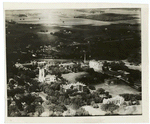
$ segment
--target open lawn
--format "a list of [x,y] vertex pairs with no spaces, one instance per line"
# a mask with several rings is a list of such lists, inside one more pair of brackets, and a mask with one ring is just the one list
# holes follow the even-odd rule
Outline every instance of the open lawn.
[[135,94],[140,93],[135,89],[134,89],[126,84],[124,83],[119,84],[115,85],[116,84],[112,85],[107,85],[104,83],[100,83],[102,84],[96,84],[94,85],[96,89],[101,88],[105,89],[106,92],[107,90],[110,94],[111,95],[113,96],[111,97],[115,97],[115,96],[120,94],[127,93]]
[[76,79],[83,76],[89,74],[86,72],[77,72],[79,73],[74,73],[62,74],[62,77],[69,81],[70,82],[74,82],[72,83],[76,82]]

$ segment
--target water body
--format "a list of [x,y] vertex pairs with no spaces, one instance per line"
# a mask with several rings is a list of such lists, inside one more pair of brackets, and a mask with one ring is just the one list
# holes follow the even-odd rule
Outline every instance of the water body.
[[[78,11],[75,9],[67,9],[69,10],[61,9],[57,9],[55,10],[13,10],[15,11],[10,10],[6,11],[6,19],[11,19],[15,21],[20,24],[47,24],[52,26],[56,25],[57,26],[67,26],[78,25],[82,25],[91,24],[97,26],[101,25],[105,25],[110,24],[115,22],[100,21],[88,19],[76,18],[73,17],[77,16],[82,15],[92,15],[92,13],[89,12],[90,9],[86,9],[85,12],[79,11]],[[124,9],[103,9],[105,12],[106,13],[122,14],[126,14],[135,16],[140,18],[140,10],[135,11],[131,9],[132,10]],[[94,14],[99,14],[97,11]],[[22,16],[20,17],[21,14],[26,16]],[[133,20],[132,20],[133,22],[135,21]],[[116,21],[115,23],[117,23]]]

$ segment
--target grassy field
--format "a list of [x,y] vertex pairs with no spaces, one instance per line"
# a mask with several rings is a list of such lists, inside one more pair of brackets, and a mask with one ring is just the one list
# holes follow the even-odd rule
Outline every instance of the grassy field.
[[134,89],[126,84],[124,83],[119,84],[115,85],[107,85],[104,83],[100,83],[102,84],[96,84],[94,85],[96,89],[101,88],[102,88],[109,92],[112,96],[113,97],[118,96],[116,95],[127,93],[134,94],[138,94],[139,92],[135,89]]

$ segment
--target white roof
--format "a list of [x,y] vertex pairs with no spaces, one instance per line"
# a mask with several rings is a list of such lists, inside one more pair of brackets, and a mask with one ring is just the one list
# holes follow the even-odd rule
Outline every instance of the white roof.
[[65,85],[63,85],[63,88],[68,89],[70,89],[71,86],[75,86],[79,85],[86,86],[85,84],[78,82],[76,83],[72,83]]
[[38,64],[45,63],[47,62],[43,61],[42,62],[38,62]]
[[46,75],[45,79],[46,78],[57,77],[54,75]]
[[76,63],[71,62],[69,63],[63,63],[59,65],[72,65]]

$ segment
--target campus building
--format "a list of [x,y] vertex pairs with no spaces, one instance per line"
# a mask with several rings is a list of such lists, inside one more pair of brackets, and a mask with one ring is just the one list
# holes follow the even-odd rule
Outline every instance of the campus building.
[[44,82],[50,84],[51,82],[55,82],[56,80],[56,76],[54,75],[45,75],[45,69],[43,68],[39,68],[39,80],[40,82]]
[[103,63],[98,61],[92,60],[90,61],[89,62],[89,67],[95,69],[93,70],[97,72],[98,71],[102,71],[102,69]]
[[48,83],[49,84],[56,81],[56,76],[54,75],[46,75],[45,79],[45,83]]
[[84,92],[84,90],[87,86],[79,82],[75,83],[73,83],[62,85],[60,86],[62,87],[60,87],[62,91],[67,92],[67,90],[72,89],[77,89],[79,93],[80,92]]

